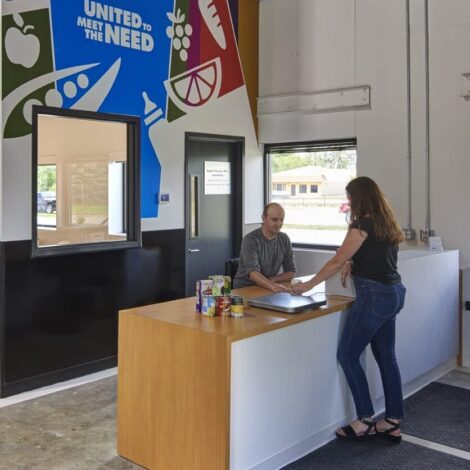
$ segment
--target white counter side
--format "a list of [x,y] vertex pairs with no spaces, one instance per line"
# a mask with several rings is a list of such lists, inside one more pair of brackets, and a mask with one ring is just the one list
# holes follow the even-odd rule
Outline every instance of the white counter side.
[[[334,429],[354,419],[354,407],[342,373],[336,362],[336,352],[341,329],[346,312],[338,312],[232,343],[231,374],[231,470],[262,469],[279,468],[320,446],[334,437]],[[458,348],[458,250],[433,253],[422,250],[402,250],[399,259],[399,270],[407,290],[405,306],[397,319],[397,358],[400,365],[405,395],[412,393],[454,367]],[[369,348],[363,357],[376,412],[383,410],[383,395],[379,373]],[[331,293],[332,285],[327,283],[326,291]]]

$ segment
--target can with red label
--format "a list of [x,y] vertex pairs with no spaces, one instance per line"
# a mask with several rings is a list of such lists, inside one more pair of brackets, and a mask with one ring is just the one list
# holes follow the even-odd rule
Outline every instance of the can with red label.
[[231,297],[229,296],[220,296],[216,297],[216,316],[218,316],[227,317],[231,315]]

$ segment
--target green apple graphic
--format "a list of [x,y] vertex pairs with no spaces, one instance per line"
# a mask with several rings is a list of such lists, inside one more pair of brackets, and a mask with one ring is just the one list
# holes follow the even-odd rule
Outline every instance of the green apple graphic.
[[40,43],[38,38],[33,34],[28,34],[29,30],[34,29],[34,26],[30,25],[24,26],[24,22],[20,14],[16,13],[13,16],[14,21],[19,28],[11,27],[7,30],[5,37],[5,49],[9,60],[14,64],[19,64],[26,68],[30,68],[35,64],[38,59],[40,50]]

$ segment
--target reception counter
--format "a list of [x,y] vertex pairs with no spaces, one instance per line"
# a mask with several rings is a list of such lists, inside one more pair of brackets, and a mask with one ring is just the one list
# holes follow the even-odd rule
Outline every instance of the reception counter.
[[[336,352],[345,312],[353,300],[348,297],[329,295],[327,305],[318,310],[292,315],[248,307],[244,318],[205,317],[194,312],[195,297],[120,311],[118,363],[118,454],[149,469],[237,469],[274,469],[282,466],[332,439],[334,429],[354,418],[354,410],[347,386],[336,362]],[[400,268],[405,282],[414,286],[415,280],[408,278],[408,271],[415,277],[414,269],[420,271],[420,289],[409,289],[405,309],[400,313],[397,325],[397,356],[401,366],[405,393],[411,393],[454,366],[458,343],[458,252],[450,252],[428,257],[412,258],[417,262]],[[376,411],[383,409],[383,392],[371,353],[367,350],[364,360]],[[256,286],[236,290],[246,298],[264,295],[266,291]],[[430,296],[446,294],[440,303],[422,302],[426,291]],[[435,272],[428,271],[437,262]]]

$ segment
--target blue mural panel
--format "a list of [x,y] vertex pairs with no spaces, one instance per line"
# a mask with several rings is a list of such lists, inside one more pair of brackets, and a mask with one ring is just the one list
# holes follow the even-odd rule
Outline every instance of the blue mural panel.
[[[163,83],[167,78],[170,48],[170,41],[164,31],[168,24],[167,12],[173,9],[173,0],[160,0],[156,2],[124,0],[117,0],[109,4],[89,0],[75,1],[51,0],[51,16],[55,69],[60,70],[78,66],[90,66],[85,70],[71,74],[58,80],[57,88],[63,99],[63,107],[70,108],[91,109],[103,112],[137,115],[144,118],[145,108],[144,92],[148,94],[165,115],[166,93]],[[142,126],[142,179],[141,183],[142,217],[155,217],[160,173],[160,167],[155,150],[149,141],[145,126]]]

